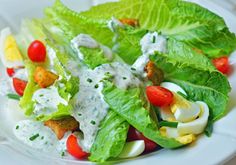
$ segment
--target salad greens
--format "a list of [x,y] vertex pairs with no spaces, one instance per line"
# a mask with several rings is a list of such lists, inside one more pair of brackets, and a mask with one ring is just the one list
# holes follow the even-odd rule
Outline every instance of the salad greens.
[[[223,54],[229,54],[235,49],[236,45],[236,39],[234,34],[230,33],[223,19],[215,14],[206,9],[203,8],[196,4],[179,0],[123,0],[119,2],[113,2],[93,7],[92,9],[81,14],[88,19],[92,20],[101,21],[107,21],[113,16],[118,19],[123,18],[134,18],[139,20],[140,24],[140,28],[145,29],[152,31],[158,31],[165,35],[167,35],[176,39],[179,41],[183,41],[186,45],[202,50],[208,57],[217,57]],[[103,13],[102,15],[98,13]]]
[[[236,47],[236,39],[235,34],[231,33],[221,17],[206,9],[196,4],[180,0],[121,0],[117,2],[112,2],[96,6],[87,11],[79,13],[71,10],[62,4],[60,0],[56,0],[53,6],[46,8],[44,19],[24,20],[20,33],[17,37],[17,42],[24,57],[24,61],[28,74],[28,82],[23,96],[20,100],[20,104],[26,115],[43,122],[53,119],[59,119],[71,116],[77,119],[72,111],[82,105],[74,106],[73,100],[80,90],[81,83],[80,70],[85,64],[88,74],[101,65],[119,61],[129,68],[132,75],[144,84],[133,87],[128,85],[127,89],[117,88],[114,78],[115,74],[104,78],[98,82],[104,85],[96,84],[95,88],[99,90],[102,85],[101,96],[102,102],[106,103],[109,109],[102,122],[98,124],[98,130],[91,148],[89,160],[96,162],[101,162],[117,158],[122,151],[126,143],[129,126],[133,127],[149,139],[162,147],[171,149],[181,147],[187,144],[176,138],[172,138],[162,133],[160,128],[167,127],[178,128],[178,122],[162,121],[157,121],[157,115],[152,109],[143,90],[150,82],[132,70],[132,64],[144,54],[141,49],[140,40],[148,33],[157,32],[166,39],[167,53],[155,51],[148,59],[164,72],[165,80],[179,85],[187,94],[184,99],[190,101],[203,101],[210,107],[210,115],[205,132],[209,137],[212,131],[213,122],[225,116],[231,88],[226,76],[219,72],[212,63],[212,59],[230,54]],[[36,103],[33,99],[34,93],[41,88],[34,80],[35,69],[40,66],[52,71],[60,77],[51,85],[56,88],[60,97],[66,101],[66,105],[61,103],[57,106],[56,111],[39,115],[34,112]],[[34,63],[27,58],[27,46],[35,39],[42,40],[47,47],[48,56],[45,63]],[[77,51],[71,47],[72,40],[80,34],[86,34],[98,42],[100,47],[94,48],[80,46]],[[118,19],[130,18],[139,20],[139,26],[135,27],[123,24]],[[102,45],[113,51],[113,59],[108,59]],[[79,53],[83,54],[83,59],[79,58]],[[124,82],[130,77],[123,77]],[[90,123],[96,126],[97,122]],[[90,84],[94,80],[90,79]],[[92,96],[90,99],[94,101]]]
[[92,161],[99,162],[103,162],[107,160],[107,159],[114,158],[118,157],[122,150],[125,144],[127,136],[129,125],[127,121],[126,123],[126,120],[120,116],[114,111],[110,109],[106,117],[102,123],[101,122],[100,130],[97,135],[96,140],[91,149],[91,154],[89,158]]
[[140,98],[140,89],[136,88],[127,90],[123,90],[119,89],[113,85],[111,84],[113,83],[106,82],[105,87],[103,91],[104,96],[106,101],[114,111],[126,120],[133,126],[138,130],[144,134],[144,136],[152,140],[161,146],[165,148],[176,148],[181,146],[184,145],[174,139],[170,139],[161,135],[161,134],[158,130],[158,124],[153,121],[148,112],[143,106],[143,102]]

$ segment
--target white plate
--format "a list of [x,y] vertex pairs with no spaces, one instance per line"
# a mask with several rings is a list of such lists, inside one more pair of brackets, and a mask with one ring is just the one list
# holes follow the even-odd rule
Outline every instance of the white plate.
[[[123,164],[131,165],[132,164],[140,165],[145,164],[163,164],[161,165],[170,164],[180,165],[187,164],[196,165],[200,164],[204,165],[217,164],[222,164],[236,155],[236,131],[234,131],[236,127],[236,102],[233,100],[236,100],[236,72],[229,78],[233,90],[230,95],[229,111],[228,115],[216,123],[212,137],[208,138],[204,136],[201,136],[196,143],[189,147],[176,150],[163,150],[144,156],[138,158],[134,160],[123,162]],[[56,158],[52,158],[48,155],[34,151],[18,142],[14,137],[10,129],[15,122],[9,117],[5,107],[7,100],[0,97],[0,131],[0,157],[0,162],[9,165],[17,164],[22,165],[55,164],[83,164],[89,162],[85,162],[70,160],[64,160]],[[10,26],[17,30],[21,19],[27,17],[35,17],[42,16],[42,12],[45,7],[50,5],[54,2],[50,0],[31,1],[33,0],[0,0],[0,29],[6,26]],[[192,0],[197,2],[222,16],[226,21],[227,25],[230,27],[231,31],[236,32],[236,17],[226,10],[206,0]],[[92,1],[88,0],[67,0],[66,3],[75,10],[83,10],[87,9],[92,5]],[[1,72],[0,77],[4,74],[4,69],[0,65]],[[1,139],[3,135],[7,135],[8,139],[7,140]],[[105,0],[96,0],[96,3]],[[16,111],[15,109],[11,109],[11,111]],[[236,66],[234,66],[235,70],[236,70]]]

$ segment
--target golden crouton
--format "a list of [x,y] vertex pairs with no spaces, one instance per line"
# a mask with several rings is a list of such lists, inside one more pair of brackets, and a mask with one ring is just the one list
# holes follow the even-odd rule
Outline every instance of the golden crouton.
[[119,21],[124,24],[127,25],[129,25],[134,27],[138,27],[139,25],[139,21],[136,19],[130,19],[126,18],[124,19],[120,19]]
[[147,78],[151,81],[152,81],[153,85],[160,85],[160,84],[164,79],[164,74],[162,70],[156,67],[156,65],[151,61],[149,61],[146,66],[145,69],[145,70],[147,74]]
[[45,122],[44,121],[44,125],[52,129],[52,130],[56,135],[59,140],[61,140],[64,136],[66,132],[71,131],[75,131],[79,129],[79,123],[72,117],[68,117],[66,118],[65,118],[57,120],[49,120]]
[[48,71],[42,67],[38,66],[35,71],[34,76],[34,80],[41,88],[45,88],[51,86],[59,77],[59,76],[49,71]]

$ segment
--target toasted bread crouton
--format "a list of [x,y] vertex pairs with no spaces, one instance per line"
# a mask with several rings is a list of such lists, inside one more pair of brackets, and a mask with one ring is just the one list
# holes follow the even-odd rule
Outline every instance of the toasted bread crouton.
[[124,19],[120,19],[119,21],[124,24],[127,25],[129,25],[134,27],[138,27],[139,25],[139,21],[136,19],[130,19],[126,18]]
[[35,71],[34,76],[34,80],[41,88],[45,88],[51,86],[59,77],[59,76],[49,71],[48,71],[42,67],[38,66]]
[[59,140],[61,140],[64,136],[66,132],[71,131],[75,131],[79,129],[79,123],[72,117],[68,117],[66,118],[65,118],[57,120],[49,120],[45,122],[44,121],[44,125],[52,129],[53,131],[56,135]]
[[156,67],[156,65],[151,61],[149,61],[146,66],[145,68],[146,74],[147,72],[147,77],[153,84],[154,85],[160,85],[160,84],[164,79],[164,74],[162,70]]

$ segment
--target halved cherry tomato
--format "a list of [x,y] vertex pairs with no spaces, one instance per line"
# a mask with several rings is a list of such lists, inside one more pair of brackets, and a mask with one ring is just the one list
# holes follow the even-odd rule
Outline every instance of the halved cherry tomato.
[[224,56],[225,57],[216,58],[212,60],[212,61],[214,65],[217,69],[218,70],[224,74],[225,74],[229,73],[230,69],[230,66],[228,57]]
[[7,68],[6,70],[9,77],[12,77],[15,73],[14,68]]
[[146,94],[150,103],[156,106],[157,106],[161,107],[170,105],[173,102],[174,98],[173,93],[167,89],[160,86],[149,86],[147,87],[146,88]]
[[155,150],[156,148],[157,150],[158,145],[154,142],[145,137],[145,136],[133,127],[130,127],[128,133],[128,141],[143,140],[144,140],[145,144],[145,152],[150,152]]
[[23,96],[25,88],[26,88],[27,82],[17,78],[13,78],[13,85],[16,92],[18,94],[21,96]]
[[36,40],[34,41],[30,44],[30,45],[28,49],[28,57],[34,62],[44,62],[46,58],[46,48],[42,42],[37,40]]
[[81,147],[79,145],[77,141],[77,137],[75,135],[71,134],[68,138],[66,144],[68,153],[69,153],[74,157],[78,159],[82,159],[86,158],[89,154],[83,151]]

